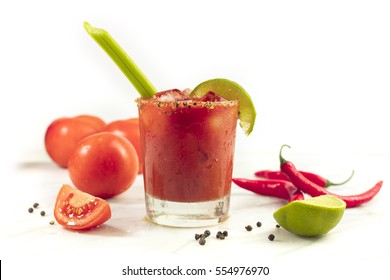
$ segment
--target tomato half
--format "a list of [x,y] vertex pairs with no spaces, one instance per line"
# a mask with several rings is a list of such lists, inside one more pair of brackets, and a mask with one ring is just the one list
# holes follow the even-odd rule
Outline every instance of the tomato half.
[[111,210],[109,205],[105,200],[93,196],[73,188],[66,184],[64,184],[57,195],[54,211],[54,217],[59,224],[69,229],[78,230],[84,230],[94,228],[109,220],[111,216]]
[[137,153],[139,161],[139,168],[138,173],[142,173],[143,171],[143,158],[141,152],[140,136],[139,125],[139,119],[137,118],[132,118],[130,119],[120,120],[114,121],[108,124],[107,125],[103,130],[105,131],[112,132],[125,137],[131,142],[135,149]]
[[105,126],[100,123],[103,121],[96,117],[85,115],[69,118],[60,118],[53,121],[46,130],[45,137],[45,147],[48,154],[52,160],[60,166],[66,168],[68,163],[69,157],[80,140],[92,134],[99,132]]
[[101,132],[89,136],[83,139],[77,146],[69,159],[68,166],[68,172],[74,185],[80,190],[101,198],[109,198],[124,192],[134,183],[138,170],[138,156],[133,146],[126,138],[110,132]]

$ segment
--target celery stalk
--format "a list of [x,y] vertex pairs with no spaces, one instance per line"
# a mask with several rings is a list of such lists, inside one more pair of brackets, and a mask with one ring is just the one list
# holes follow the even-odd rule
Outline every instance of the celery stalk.
[[111,58],[125,75],[132,84],[143,98],[149,98],[153,96],[157,91],[155,88],[135,63],[119,45],[111,36],[106,30],[93,27],[88,22],[84,22],[84,28],[88,33],[100,46]]

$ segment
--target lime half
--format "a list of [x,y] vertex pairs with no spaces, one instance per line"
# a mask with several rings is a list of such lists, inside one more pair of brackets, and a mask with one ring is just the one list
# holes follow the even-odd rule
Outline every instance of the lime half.
[[343,216],[346,204],[343,200],[331,195],[324,195],[315,197],[289,203],[277,210],[273,215],[278,224],[288,231],[298,235],[307,236],[319,236],[327,233],[337,225]]
[[256,111],[254,105],[250,96],[239,84],[227,79],[217,78],[203,82],[196,87],[191,93],[190,97],[201,97],[205,95],[210,91],[211,91],[228,100],[239,100],[239,112],[240,126],[244,131],[247,136],[252,132],[255,122],[256,116]]

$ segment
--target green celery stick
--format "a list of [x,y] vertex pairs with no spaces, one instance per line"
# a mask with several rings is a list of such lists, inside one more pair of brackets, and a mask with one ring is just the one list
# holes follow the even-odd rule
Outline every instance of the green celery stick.
[[88,22],[84,22],[84,27],[89,34],[100,46],[111,58],[117,65],[136,89],[143,98],[149,98],[153,96],[157,91],[155,88],[143,73],[134,62],[119,45],[110,35],[106,30],[93,27]]

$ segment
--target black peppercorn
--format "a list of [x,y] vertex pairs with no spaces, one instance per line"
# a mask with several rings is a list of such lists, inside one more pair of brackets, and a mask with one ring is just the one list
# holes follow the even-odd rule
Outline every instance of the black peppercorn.
[[228,236],[228,232],[225,230],[224,232],[223,230],[223,234],[226,238]]
[[245,227],[247,231],[251,231],[252,230],[252,226],[250,225],[248,225]]
[[262,225],[262,223],[260,222],[258,222],[256,223],[257,227],[261,227]]
[[280,228],[280,225],[278,224],[276,224],[276,228]]
[[274,241],[275,237],[275,235],[274,234],[270,234],[268,237],[268,238],[270,241]]
[[45,216],[46,212],[45,214],[45,211],[41,211],[40,214],[41,216]]
[[216,238],[221,240],[225,239],[225,234],[224,236],[223,232],[219,231],[218,232],[216,236]]
[[195,240],[200,240],[198,239],[202,236],[199,234],[195,234]]
[[204,237],[204,236],[200,238],[199,241],[200,246],[201,245],[205,245],[206,241],[206,239]]
[[34,203],[33,206],[35,208],[37,208],[39,205],[39,203]]
[[210,234],[211,234],[209,230],[205,230],[204,233],[205,238],[206,237],[210,236]]
[[31,213],[34,211],[33,208],[29,207],[31,208],[28,208],[28,212]]

